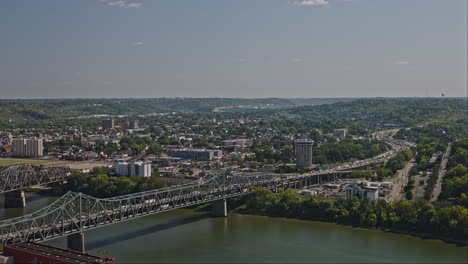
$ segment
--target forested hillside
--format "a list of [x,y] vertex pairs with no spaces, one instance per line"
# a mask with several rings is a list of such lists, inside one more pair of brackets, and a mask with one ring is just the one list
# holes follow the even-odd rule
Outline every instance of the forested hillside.
[[[46,127],[52,124],[56,127],[75,125],[89,125],[94,126],[99,123],[99,115],[110,115],[114,117],[132,115],[136,118],[143,119],[139,115],[176,112],[192,118],[261,118],[265,120],[271,120],[270,125],[280,127],[285,125],[292,129],[302,129],[310,131],[313,127],[329,131],[336,127],[345,127],[355,134],[363,134],[366,127],[376,127],[395,126],[399,127],[412,126],[426,122],[449,119],[462,118],[467,114],[467,98],[430,98],[350,99],[281,99],[277,98],[255,99],[215,98],[153,98],[151,99],[74,99],[0,100],[0,128],[27,127]],[[305,106],[295,106],[304,103],[317,104]]]
[[313,119],[323,118],[327,119],[341,119],[361,121],[367,124],[374,124],[404,126],[410,126],[429,121],[451,119],[464,117],[467,112],[467,98],[389,98],[385,99],[381,99],[361,99],[350,102],[342,102],[326,105],[298,107],[290,110],[290,113]]

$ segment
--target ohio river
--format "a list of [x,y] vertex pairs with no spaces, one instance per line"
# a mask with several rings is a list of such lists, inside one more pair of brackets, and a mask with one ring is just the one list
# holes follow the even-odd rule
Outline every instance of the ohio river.
[[[183,262],[216,263],[224,262],[265,263],[336,263],[341,262],[356,263],[466,263],[468,259],[468,247],[461,247],[436,240],[426,240],[409,236],[343,226],[327,223],[258,216],[231,214],[225,218],[213,218],[205,212],[199,212],[189,209],[181,209],[125,222],[93,230],[85,233],[87,250],[91,253],[115,257],[118,263],[179,263]],[[32,212],[50,203],[56,199],[34,195],[27,197],[27,209],[0,209],[0,218],[4,219]],[[66,239],[61,238],[45,242],[54,245],[65,246]],[[0,198],[0,206],[3,208],[3,198]]]

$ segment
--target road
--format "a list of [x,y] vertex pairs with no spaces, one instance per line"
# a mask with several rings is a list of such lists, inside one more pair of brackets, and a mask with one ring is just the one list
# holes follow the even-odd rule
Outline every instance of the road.
[[389,202],[401,199],[403,194],[402,192],[403,188],[407,185],[409,177],[408,176],[409,172],[414,165],[415,160],[413,159],[408,162],[407,163],[403,169],[398,171],[398,179],[394,182],[392,190],[387,199]]
[[437,199],[441,191],[443,179],[446,173],[446,167],[451,150],[451,144],[453,143],[449,143],[447,148],[444,154],[443,155],[440,167],[439,172],[438,178],[433,190],[432,196],[430,201],[433,202],[437,201]]
[[137,161],[142,159],[147,155],[149,154],[145,152],[147,151],[146,150],[142,150],[144,151],[141,151],[141,153],[134,157],[132,157],[125,162],[132,162]]

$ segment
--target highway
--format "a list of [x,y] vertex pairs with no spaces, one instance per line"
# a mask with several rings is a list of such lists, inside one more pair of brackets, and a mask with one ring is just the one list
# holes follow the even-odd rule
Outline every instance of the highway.
[[409,172],[414,165],[415,160],[413,159],[406,163],[405,167],[398,172],[398,179],[394,182],[392,190],[386,200],[390,202],[401,199],[403,194],[403,187],[407,185],[409,178],[408,176]]
[[443,178],[445,177],[446,171],[446,166],[448,161],[449,155],[450,157],[452,143],[449,143],[447,148],[443,155],[439,171],[438,178],[433,190],[432,196],[430,200],[432,202],[433,202],[437,201],[438,197],[440,194],[442,187]]

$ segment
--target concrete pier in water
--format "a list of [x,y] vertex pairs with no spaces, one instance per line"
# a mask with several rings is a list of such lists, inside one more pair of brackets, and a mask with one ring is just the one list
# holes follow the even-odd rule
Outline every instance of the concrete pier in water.
[[55,182],[49,185],[52,189],[52,192],[57,195],[59,195],[63,193],[63,187],[64,183],[62,182]]
[[5,194],[5,208],[23,208],[26,206],[25,195],[23,190],[17,190],[13,191],[7,192]]
[[225,198],[220,200],[214,201],[212,204],[212,212],[214,216],[221,217],[226,217],[227,215],[227,206]]
[[85,242],[84,233],[76,233],[67,236],[67,247],[72,250],[85,253]]

